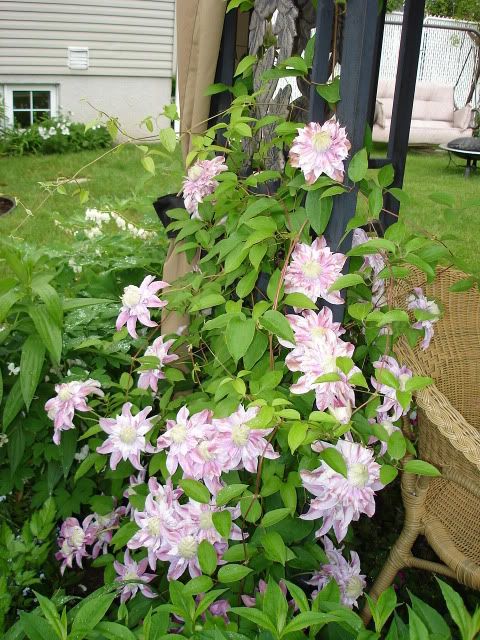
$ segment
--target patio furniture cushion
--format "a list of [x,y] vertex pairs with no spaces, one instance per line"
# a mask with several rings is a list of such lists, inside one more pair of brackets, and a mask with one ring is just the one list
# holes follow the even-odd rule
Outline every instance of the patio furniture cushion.
[[[454,104],[453,87],[439,85],[428,83],[420,83],[416,85],[409,140],[409,144],[445,144],[454,138],[472,136],[472,130],[469,126],[471,117],[471,107],[468,105],[462,109],[455,111]],[[395,86],[393,81],[379,81],[377,93],[377,100],[381,102],[384,118],[384,124],[382,128],[380,118],[376,119],[373,129],[373,140],[377,142],[386,142],[389,138]]]

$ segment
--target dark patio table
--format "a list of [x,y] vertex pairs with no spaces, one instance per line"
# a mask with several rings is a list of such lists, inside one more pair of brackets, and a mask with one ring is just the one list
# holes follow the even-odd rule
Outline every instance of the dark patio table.
[[457,138],[446,144],[439,145],[440,148],[445,150],[454,155],[466,159],[466,164],[464,173],[464,177],[469,177],[471,174],[476,172],[477,166],[477,162],[480,158],[480,138],[474,137],[465,137],[463,138]]

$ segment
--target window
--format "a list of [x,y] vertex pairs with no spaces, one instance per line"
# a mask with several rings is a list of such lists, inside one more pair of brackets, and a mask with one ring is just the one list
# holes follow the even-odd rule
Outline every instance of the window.
[[32,124],[57,115],[57,98],[56,87],[41,85],[24,87],[23,85],[5,87],[5,107],[7,120],[10,125],[21,128],[26,128]]

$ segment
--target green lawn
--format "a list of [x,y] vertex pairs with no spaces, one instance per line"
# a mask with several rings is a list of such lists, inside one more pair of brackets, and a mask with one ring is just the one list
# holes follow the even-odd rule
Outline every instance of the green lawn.
[[[140,164],[141,152],[129,145],[111,153],[93,165],[86,166],[102,152],[86,152],[62,155],[0,158],[0,192],[18,197],[34,214],[28,218],[20,205],[14,212],[0,218],[0,234],[5,237],[11,234],[39,245],[67,239],[54,224],[55,219],[64,219],[76,211],[83,211],[86,206],[118,206],[135,220],[156,220],[151,203],[157,196],[178,191],[182,172],[179,155],[173,156],[169,164],[155,156],[158,172],[151,178]],[[412,150],[408,156],[404,186],[411,198],[411,205],[403,207],[401,214],[412,228],[423,229],[438,236],[447,236],[446,243],[464,267],[480,272],[480,174],[465,180],[462,166],[448,165],[447,153],[433,149]],[[82,205],[78,199],[56,194],[45,200],[46,195],[39,183],[56,179],[60,176],[72,176],[83,167],[79,176],[89,179],[80,186],[89,191],[89,201]],[[431,200],[428,196],[435,192],[445,192],[454,196],[457,205],[445,215],[446,207]],[[381,155],[385,148],[378,147],[377,152]]]
[[[68,218],[72,213],[83,212],[87,206],[99,208],[106,205],[120,209],[133,221],[157,221],[151,203],[157,196],[179,191],[182,172],[179,154],[172,156],[171,163],[161,163],[154,157],[158,168],[155,176],[148,175],[141,164],[142,153],[131,144],[114,149],[95,163],[95,159],[104,154],[106,150],[90,151],[58,155],[11,157],[0,157],[0,193],[18,198],[21,202],[16,209],[0,218],[0,237],[12,236],[40,246],[57,241],[68,242],[68,237],[55,226],[54,221]],[[78,173],[78,178],[85,178],[78,186],[89,192],[89,199],[83,205],[77,196],[55,194],[50,196],[40,183],[53,181],[60,177],[71,177]],[[72,184],[66,190],[71,192],[77,187]],[[32,216],[25,213],[25,208],[31,210]]]

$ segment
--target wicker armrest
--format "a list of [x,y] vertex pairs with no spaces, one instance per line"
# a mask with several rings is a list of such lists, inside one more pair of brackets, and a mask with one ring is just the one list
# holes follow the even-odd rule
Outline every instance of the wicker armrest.
[[438,429],[441,434],[450,441],[453,447],[464,455],[466,459],[474,465],[480,470],[480,432],[467,422],[465,418],[453,406],[445,395],[434,384],[418,392],[416,398],[418,406],[424,411],[426,416]]

